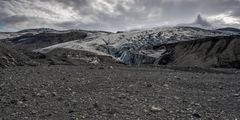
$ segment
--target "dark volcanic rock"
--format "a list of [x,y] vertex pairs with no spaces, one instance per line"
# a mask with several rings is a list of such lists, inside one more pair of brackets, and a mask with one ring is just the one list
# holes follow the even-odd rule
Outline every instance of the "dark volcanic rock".
[[12,48],[2,43],[0,43],[0,67],[4,67],[2,68],[9,66],[16,66],[31,65],[36,65],[36,63],[35,63],[30,59],[22,53],[20,52],[18,52]]
[[209,67],[217,67],[240,68],[240,37],[238,36],[231,36],[229,37],[212,37],[204,39],[192,41],[184,42],[180,42],[175,44],[167,45],[167,50],[168,54],[164,55],[160,61],[159,64],[175,65],[180,66],[188,66]]
[[[99,120],[126,120],[124,119],[134,120],[141,119],[139,120],[178,119],[182,120],[199,119],[208,120],[212,119],[221,120],[231,119],[235,120],[240,118],[239,93],[240,78],[239,71],[234,70],[228,74],[220,73],[201,72],[199,69],[193,68],[186,72],[170,67],[166,69],[162,67],[139,66],[135,67],[113,65],[115,69],[107,69],[109,66],[102,66],[106,69],[89,69],[89,64],[84,64],[79,66],[67,66],[63,65],[30,67],[26,66],[3,69],[0,73],[0,116],[4,119],[9,120],[36,119],[59,120],[80,119]],[[217,69],[223,71],[227,69]]]

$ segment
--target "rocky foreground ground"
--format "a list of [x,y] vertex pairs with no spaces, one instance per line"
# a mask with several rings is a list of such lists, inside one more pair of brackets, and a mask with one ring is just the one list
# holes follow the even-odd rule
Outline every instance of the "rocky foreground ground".
[[88,120],[167,120],[180,119],[185,120],[192,119],[215,120],[236,120],[240,119],[240,71],[233,69],[216,69],[184,68],[156,66],[147,66],[138,67],[134,66],[114,65],[97,66],[84,64],[79,66],[67,66],[63,65],[47,66],[47,65],[31,67],[26,66],[16,67],[11,67],[4,69],[0,69],[0,120],[80,120],[84,119]]

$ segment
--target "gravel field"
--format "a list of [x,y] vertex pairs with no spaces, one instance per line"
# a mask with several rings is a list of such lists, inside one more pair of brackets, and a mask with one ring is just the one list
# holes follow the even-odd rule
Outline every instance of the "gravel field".
[[89,120],[171,120],[175,119],[180,120],[196,119],[211,120],[236,120],[240,119],[240,74],[239,70],[230,69],[226,70],[211,70],[196,68],[182,68],[154,66],[145,66],[137,67],[135,66],[111,65],[98,66],[85,64],[78,66],[67,66],[63,65],[30,67],[26,66],[16,67],[11,67],[0,70],[0,120],[80,120],[84,119]]

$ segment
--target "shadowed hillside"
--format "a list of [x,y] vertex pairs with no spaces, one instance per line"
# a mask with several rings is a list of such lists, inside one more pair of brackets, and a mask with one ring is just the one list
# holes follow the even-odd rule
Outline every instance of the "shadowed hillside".
[[23,54],[19,52],[18,52],[10,47],[0,42],[0,67],[4,68],[8,66],[22,66],[28,64],[28,65],[32,65],[37,64],[33,62],[33,61]]
[[229,37],[213,37],[199,40],[184,42],[173,44],[167,46],[167,53],[169,54],[164,55],[159,64],[177,65],[182,66],[189,66],[210,67],[229,67],[240,68],[240,40],[239,36],[233,36]]

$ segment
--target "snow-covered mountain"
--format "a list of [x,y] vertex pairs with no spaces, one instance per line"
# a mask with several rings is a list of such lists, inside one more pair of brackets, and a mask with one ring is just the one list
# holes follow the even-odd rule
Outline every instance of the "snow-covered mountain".
[[95,37],[96,38],[87,38],[83,41],[79,40],[72,41],[43,48],[36,50],[37,52],[46,53],[58,48],[62,48],[93,52],[100,55],[111,55],[117,60],[126,64],[151,64],[158,61],[161,56],[165,54],[166,48],[160,46],[170,44],[187,41],[202,39],[210,37],[223,36],[229,36],[233,34],[216,30],[207,30],[199,28],[189,27],[167,27],[165,28],[157,28],[150,30],[124,32],[124,33],[113,34]]
[[[79,30],[55,31],[51,31],[41,33],[20,35],[20,37],[16,37],[6,40],[7,42],[12,44],[14,48],[24,50],[32,50],[36,53],[51,55],[55,53],[60,57],[62,53],[66,57],[82,60],[81,55],[75,53],[84,53],[85,59],[95,59],[94,55],[99,56],[112,57],[116,61],[126,64],[170,64],[171,58],[175,58],[177,60],[183,61],[177,53],[181,53],[181,52],[176,52],[177,50],[182,51],[186,51],[183,49],[179,49],[175,47],[179,44],[186,44],[185,48],[186,47],[193,47],[186,50],[194,53],[194,55],[189,55],[189,53],[183,53],[181,54],[186,54],[191,58],[190,56],[195,56],[195,52],[190,49],[196,50],[199,48],[197,47],[206,46],[202,48],[207,49],[206,54],[213,49],[211,47],[221,51],[221,54],[215,51],[214,52],[211,56],[202,56],[200,57],[207,57],[206,60],[209,57],[213,60],[212,56],[219,56],[226,50],[232,51],[238,49],[231,44],[231,48],[228,48],[229,44],[225,44],[226,42],[231,41],[236,41],[240,34],[236,29],[229,29],[219,29],[215,30],[211,29],[204,29],[195,27],[177,26],[175,27],[158,27],[151,29],[138,30],[121,32],[116,33],[112,33],[101,31],[87,31]],[[197,22],[207,25],[199,15]],[[37,32],[34,30],[25,30],[24,33],[29,32]],[[91,58],[87,58],[87,54],[91,54]],[[197,41],[198,46],[196,46],[194,41]],[[235,54],[227,52],[231,55],[236,56]],[[206,41],[213,41],[213,43],[209,43]],[[60,50],[61,51],[59,54],[56,52]],[[205,50],[199,50],[200,53]],[[222,48],[226,48],[223,51]],[[221,59],[219,58],[213,58],[216,59]],[[169,58],[167,57],[172,56]]]
[[56,32],[58,31],[53,29],[47,28],[41,28],[37,29],[28,29],[16,32],[0,32],[0,40],[3,39],[9,39],[19,37],[23,35],[30,34],[35,35],[41,33],[43,33]]
[[225,27],[227,28],[221,28],[217,29],[217,30],[230,33],[231,34],[239,34],[240,33],[240,29],[229,27]]
[[20,33],[10,32],[0,32],[0,41],[4,39],[13,38],[18,37],[24,34]]

